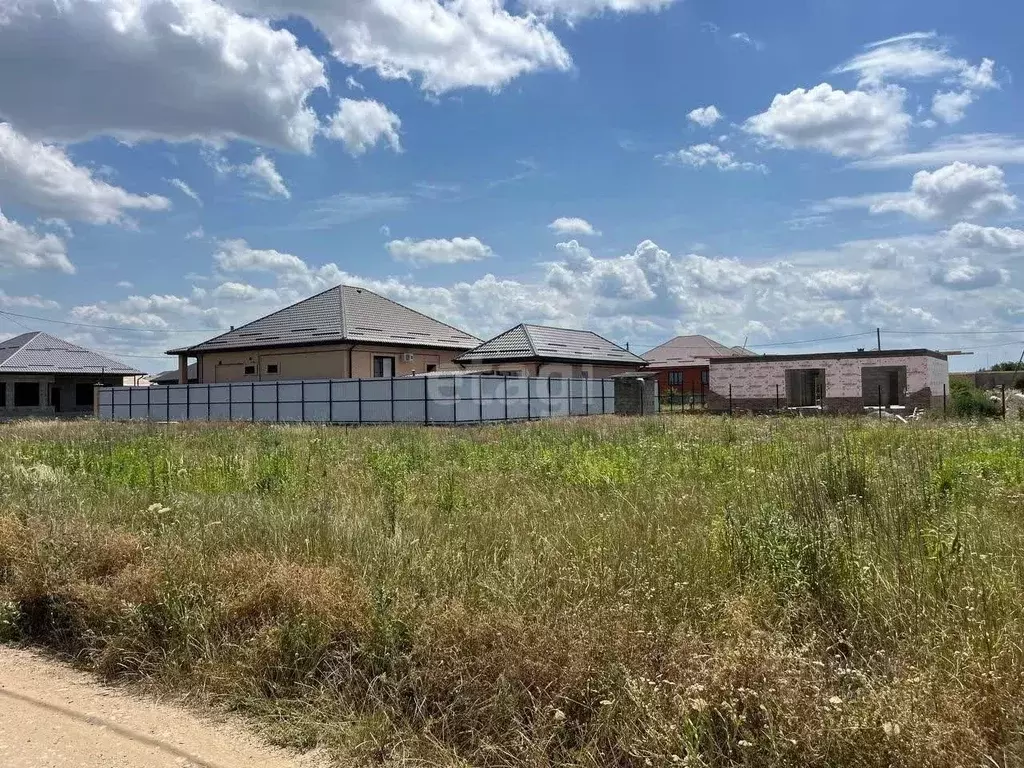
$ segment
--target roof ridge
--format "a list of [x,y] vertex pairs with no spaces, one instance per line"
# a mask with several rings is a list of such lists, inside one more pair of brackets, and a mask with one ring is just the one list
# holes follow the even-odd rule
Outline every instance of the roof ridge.
[[26,336],[28,337],[20,344],[17,349],[10,355],[0,362],[0,367],[4,367],[11,361],[24,351],[29,344],[45,332],[40,331],[30,331],[14,337],[8,341]]
[[[531,353],[535,356],[539,354],[534,340],[530,331],[530,325],[526,323],[521,323],[518,327],[522,327],[525,336],[529,345]],[[539,328],[543,326],[535,326]]]
[[179,352],[186,352],[194,347],[202,346],[211,343],[228,335],[242,330],[256,323],[278,315],[288,310],[312,300],[332,291],[341,289],[345,286],[339,284],[326,289],[306,298],[285,306],[277,310],[256,318],[239,326],[232,327],[227,331],[221,333],[207,340],[181,348],[169,350],[167,354]]
[[[467,335],[480,341],[484,341],[474,335],[443,321],[437,319],[388,297],[363,286],[341,286],[352,288],[356,290],[365,291],[375,296],[398,306],[405,310],[413,313],[427,320],[437,323],[461,334]],[[343,335],[345,330],[343,317]]]
[[628,347],[623,346],[591,330],[583,331],[589,333],[608,343],[632,355],[643,362],[647,362],[643,357],[628,349]]

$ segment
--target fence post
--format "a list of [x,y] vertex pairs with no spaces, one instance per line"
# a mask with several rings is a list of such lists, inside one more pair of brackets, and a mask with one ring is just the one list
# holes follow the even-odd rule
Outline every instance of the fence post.
[[429,409],[428,386],[429,378],[425,376],[423,378],[423,396],[424,418],[424,424],[429,425]]
[[532,417],[532,396],[531,377],[527,376],[526,378],[527,386],[527,401],[528,407],[527,418],[528,422]]
[[390,423],[393,424],[395,423],[394,412],[395,396],[394,387],[394,375],[389,379],[390,384],[389,388],[390,402]]
[[280,402],[279,381],[275,381],[275,423],[280,423]]
[[883,419],[882,413],[882,396],[881,392],[882,390],[881,385],[878,385],[878,417],[880,421]]
[[186,390],[186,416],[185,421],[191,421],[190,408],[190,385],[186,384],[185,386]]
[[357,382],[357,422],[361,425],[363,421],[362,414],[362,379],[360,378],[356,380]]
[[1001,386],[1002,415],[1002,419],[1005,420],[1006,418],[1006,399],[1005,394],[1006,386],[1004,382]]
[[328,423],[334,423],[333,412],[333,379],[328,379],[327,385],[328,387]]
[[733,414],[733,398],[732,385],[730,382],[729,389],[729,397],[728,412],[731,417]]
[[551,383],[551,379],[550,374],[547,379],[548,399],[548,404],[549,408],[548,413],[548,418],[552,418],[552,400]]
[[645,396],[646,394],[643,379],[637,379],[638,384],[640,392],[640,415],[645,417]]
[[300,381],[300,418],[302,423],[306,423],[305,412],[305,381],[304,379]]
[[255,423],[255,399],[254,395],[255,387],[255,382],[251,380],[250,385],[250,402],[251,418],[251,422]]
[[229,416],[229,422],[233,422],[233,385],[230,383],[228,383],[228,394]]
[[943,386],[943,415],[945,419],[947,412],[947,386],[945,383]]

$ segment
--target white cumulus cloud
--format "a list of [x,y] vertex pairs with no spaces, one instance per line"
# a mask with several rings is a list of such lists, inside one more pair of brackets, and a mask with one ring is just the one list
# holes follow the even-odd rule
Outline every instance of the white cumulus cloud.
[[766,111],[750,118],[744,123],[744,130],[782,148],[793,149],[801,148],[827,152],[840,157],[873,155],[900,147],[912,120],[904,110],[905,91],[895,85],[869,91],[843,91],[823,83],[811,89],[798,88],[787,94],[777,94]]
[[600,232],[595,229],[592,224],[583,218],[575,217],[559,217],[550,223],[548,227],[553,233],[560,235],[576,235],[593,236],[600,235]]
[[379,102],[371,100],[340,99],[338,110],[333,116],[324,131],[328,137],[342,141],[349,153],[354,156],[361,155],[382,141],[386,142],[395,152],[401,151],[399,132],[401,125],[400,118]]
[[694,109],[688,113],[687,118],[692,122],[706,128],[709,128],[722,119],[722,115],[715,105],[708,106]]
[[52,233],[40,234],[8,218],[0,210],[0,269],[33,270],[50,270],[62,272],[66,274],[74,274],[76,270],[68,258],[63,240]]
[[94,224],[127,223],[129,211],[160,211],[170,208],[169,199],[156,195],[136,195],[100,179],[89,169],[75,164],[62,148],[31,140],[13,129],[10,124],[0,122],[0,195],[4,200],[30,206],[46,216],[78,220]]
[[876,214],[898,212],[923,220],[941,220],[971,219],[1011,213],[1017,208],[1019,200],[1009,190],[1002,170],[995,166],[980,167],[958,161],[932,172],[922,171],[915,174],[909,192],[872,194],[858,197],[834,198],[819,206],[821,211],[863,207]]
[[389,241],[386,245],[387,250],[395,260],[418,266],[433,264],[451,264],[478,261],[494,256],[492,249],[475,237],[456,237],[451,239],[434,239],[414,240],[410,238]]
[[346,64],[375,71],[382,79],[419,79],[423,89],[436,94],[467,87],[479,87],[496,90],[520,76],[543,70],[567,71],[572,65],[572,58],[543,20],[534,14],[517,15],[506,9],[504,3],[487,0],[460,0],[451,3],[438,0],[268,0],[224,0],[234,8],[263,17],[280,20],[301,15],[322,32],[332,46],[333,56]]
[[268,195],[289,199],[291,194],[282,177],[272,160],[263,154],[259,154],[249,163],[238,166],[235,171],[243,176],[257,181],[266,186]]
[[969,91],[952,91],[948,92],[936,92],[933,97],[932,106],[932,113],[947,124],[953,124],[963,119],[967,108],[974,101],[974,95]]
[[310,152],[319,121],[307,101],[314,91],[328,86],[322,63],[287,30],[272,28],[266,21],[244,16],[212,0],[21,0],[5,4],[0,15],[0,44],[5,64],[0,70],[0,114],[31,136],[71,142],[108,134],[128,141],[163,139],[176,142],[199,139],[215,142],[237,139],[305,152]]

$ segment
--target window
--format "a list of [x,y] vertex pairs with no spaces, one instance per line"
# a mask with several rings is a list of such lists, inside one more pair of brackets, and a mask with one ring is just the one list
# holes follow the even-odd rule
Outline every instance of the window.
[[40,387],[38,382],[16,382],[14,394],[14,407],[39,407],[40,403]]
[[0,381],[0,408],[6,407],[6,382]]
[[670,371],[668,374],[668,386],[671,388],[681,388],[683,384],[683,371]]
[[709,370],[705,369],[701,371],[701,383],[705,386],[709,384]]
[[395,369],[395,358],[392,356],[374,356],[373,361],[373,376],[377,378],[393,378]]
[[246,365],[244,368],[244,375],[256,375],[256,369],[255,365]]
[[76,406],[80,407],[93,406],[94,386],[89,383],[77,383],[75,389],[75,398]]
[[278,364],[268,364],[266,367],[267,374],[277,374],[279,370]]
[[435,364],[427,364],[426,367],[426,372],[429,373],[435,372],[437,369],[437,365]]

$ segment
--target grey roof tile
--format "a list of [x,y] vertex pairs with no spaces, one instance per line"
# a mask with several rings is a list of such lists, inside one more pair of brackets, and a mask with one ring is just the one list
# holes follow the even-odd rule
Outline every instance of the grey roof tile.
[[521,324],[510,329],[456,358],[460,362],[496,362],[522,359],[567,361],[571,362],[644,365],[646,360],[591,331],[559,328],[527,324]]
[[42,332],[28,332],[0,343],[0,373],[39,374],[77,374],[88,373],[133,376],[142,373],[122,362]]
[[205,352],[224,349],[240,349],[335,342],[353,342],[393,344],[462,350],[476,346],[480,340],[464,332],[363,288],[351,286],[337,286],[321,293],[197,345],[170,352]]
[[707,365],[710,359],[735,356],[740,354],[737,348],[728,347],[714,340],[702,335],[689,335],[676,337],[650,350],[643,355],[652,367],[667,367],[693,365]]

